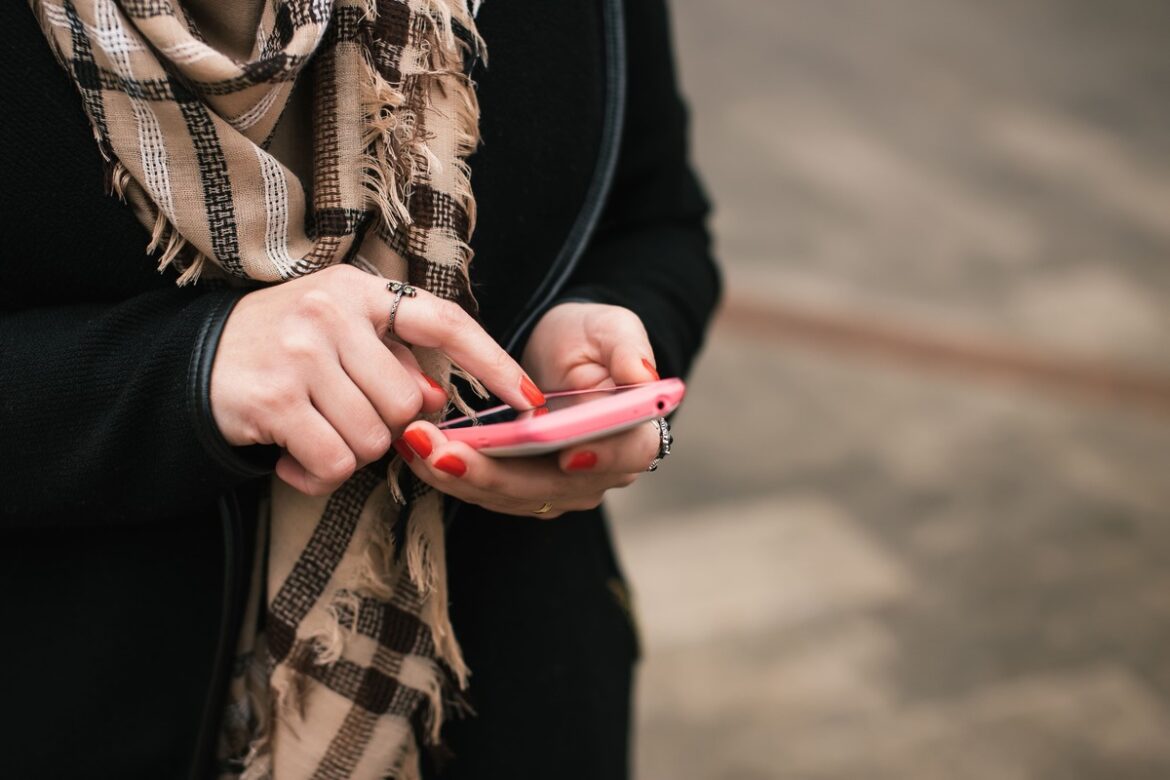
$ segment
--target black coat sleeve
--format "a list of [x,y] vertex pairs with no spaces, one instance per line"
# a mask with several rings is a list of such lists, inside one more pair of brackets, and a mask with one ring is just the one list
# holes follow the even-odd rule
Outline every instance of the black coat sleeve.
[[0,313],[0,522],[7,526],[56,522],[105,522],[176,514],[196,502],[211,501],[226,488],[269,471],[274,455],[268,448],[235,448],[228,445],[215,426],[207,399],[212,358],[225,319],[242,292],[224,290],[200,293],[174,288],[149,291],[119,303],[40,307]]
[[582,299],[625,306],[640,316],[648,331],[661,376],[684,376],[701,345],[706,327],[721,292],[721,279],[711,254],[711,243],[706,223],[710,207],[688,159],[688,115],[677,88],[667,13],[663,0],[628,0],[624,3],[627,57],[626,117],[615,178],[599,228],[558,300]]

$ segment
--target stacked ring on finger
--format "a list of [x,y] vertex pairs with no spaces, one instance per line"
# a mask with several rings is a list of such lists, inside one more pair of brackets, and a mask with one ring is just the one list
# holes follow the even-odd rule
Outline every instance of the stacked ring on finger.
[[659,449],[655,457],[646,469],[647,473],[656,471],[660,463],[671,454],[671,447],[674,441],[668,421],[664,417],[660,417],[651,421],[653,425],[657,427],[660,437]]
[[412,285],[396,280],[391,280],[387,282],[386,288],[394,295],[389,314],[387,335],[393,338],[395,321],[402,297],[415,297],[417,294],[417,288]]

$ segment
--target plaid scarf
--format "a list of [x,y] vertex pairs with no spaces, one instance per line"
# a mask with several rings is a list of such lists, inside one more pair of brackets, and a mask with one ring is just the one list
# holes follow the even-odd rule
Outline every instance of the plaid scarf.
[[[147,251],[160,251],[160,270],[174,266],[183,285],[205,276],[279,283],[346,261],[387,278],[404,279],[475,311],[467,273],[474,208],[466,159],[478,142],[478,109],[468,72],[482,46],[465,0],[264,0],[251,57],[242,63],[210,47],[177,0],[31,0],[52,48],[75,82],[110,171],[111,189],[125,198],[153,235]],[[417,778],[419,743],[437,740],[447,682],[464,687],[467,673],[447,615],[441,495],[418,489],[406,503],[383,467],[362,469],[330,496],[312,499],[275,480],[260,524],[261,538],[220,740],[220,776],[248,778]],[[311,204],[298,178],[265,150],[297,78],[310,78],[313,90],[313,175]],[[457,370],[438,350],[414,350],[424,371],[446,380]]]

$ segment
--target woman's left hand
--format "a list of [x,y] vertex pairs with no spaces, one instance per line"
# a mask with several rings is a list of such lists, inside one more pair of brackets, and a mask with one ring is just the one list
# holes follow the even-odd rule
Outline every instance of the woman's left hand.
[[[493,458],[481,454],[465,443],[448,440],[436,426],[421,421],[411,424],[395,447],[418,478],[449,496],[501,513],[530,516],[550,502],[552,509],[534,516],[549,519],[568,511],[591,509],[599,505],[608,489],[629,486],[644,472],[658,452],[660,437],[656,426],[647,423],[615,435],[577,445],[553,455],[517,458]],[[622,307],[589,303],[564,303],[553,308],[540,319],[530,339],[520,362],[539,386],[566,390],[598,388],[656,380],[658,376],[645,328],[634,313]]]

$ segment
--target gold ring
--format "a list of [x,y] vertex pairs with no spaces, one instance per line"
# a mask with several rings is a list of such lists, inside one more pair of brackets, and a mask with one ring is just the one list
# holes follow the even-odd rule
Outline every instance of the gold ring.
[[545,502],[539,509],[533,510],[533,514],[543,514],[547,513],[551,510],[553,506],[552,502]]

